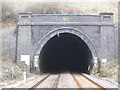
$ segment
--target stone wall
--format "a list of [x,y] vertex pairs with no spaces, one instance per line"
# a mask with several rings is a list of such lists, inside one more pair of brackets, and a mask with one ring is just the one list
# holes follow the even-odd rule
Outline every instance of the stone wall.
[[[21,58],[21,55],[30,55],[30,66],[32,63],[34,54],[37,47],[40,41],[44,38],[45,38],[45,35],[58,28],[67,27],[76,29],[83,33],[91,42],[95,48],[98,54],[99,59],[102,60],[102,59],[113,60],[117,57],[117,40],[117,30],[115,30],[113,22],[113,14],[111,13],[102,13],[98,15],[53,15],[41,15],[29,13],[23,13],[19,15],[18,30],[18,32],[14,35],[10,35],[6,37],[3,41],[3,55],[12,58],[13,60],[17,60],[17,62],[20,62]],[[17,57],[16,55],[17,53]]]

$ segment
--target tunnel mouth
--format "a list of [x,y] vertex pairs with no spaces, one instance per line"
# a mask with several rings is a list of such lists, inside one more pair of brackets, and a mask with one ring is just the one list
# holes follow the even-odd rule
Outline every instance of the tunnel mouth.
[[61,33],[58,35],[56,35],[49,39],[45,45],[43,47],[40,53],[39,60],[39,68],[41,73],[63,73],[67,72],[72,73],[86,73],[90,74],[90,73],[92,69],[93,58],[90,50],[86,43],[79,37],[73,34],[69,33]]

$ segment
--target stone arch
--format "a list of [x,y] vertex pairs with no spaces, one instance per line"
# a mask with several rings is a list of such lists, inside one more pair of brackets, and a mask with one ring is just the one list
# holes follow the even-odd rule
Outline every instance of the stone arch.
[[[97,52],[94,46],[87,36],[83,34],[80,30],[74,28],[68,27],[60,27],[62,28],[58,28],[50,32],[44,36],[41,40],[42,41],[39,41],[38,45],[35,50],[34,55],[35,57],[36,55],[39,56],[41,55],[41,52],[46,43],[52,38],[57,35],[59,36],[59,34],[65,33],[69,33],[77,36],[85,42],[91,52],[92,57],[92,61],[90,65],[90,69],[91,68],[88,73],[90,74],[92,70],[94,64],[94,60],[97,60],[98,64],[98,68],[99,66],[99,61],[100,63]],[[40,67],[39,68],[39,72],[41,72]]]
[[99,60],[98,57],[97,51],[96,50],[94,46],[87,36],[85,35],[79,30],[75,28],[67,27],[60,27],[62,28],[58,28],[52,31],[51,31],[42,38],[41,41],[40,40],[35,50],[34,55],[35,56],[36,55],[40,55],[40,53],[43,47],[47,42],[49,40],[56,35],[59,35],[61,33],[70,33],[75,35],[79,37],[86,43],[90,50],[92,54],[93,58],[93,60],[97,60],[95,59]]

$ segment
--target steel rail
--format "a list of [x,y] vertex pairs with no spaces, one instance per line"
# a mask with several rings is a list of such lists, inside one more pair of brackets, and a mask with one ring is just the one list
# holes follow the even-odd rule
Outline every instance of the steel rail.
[[59,80],[61,75],[59,74],[56,80],[55,81],[55,82],[52,87],[53,88],[57,88],[58,86]]
[[78,87],[82,89],[79,90],[83,90],[83,88],[79,83],[79,82],[73,74],[71,74]]
[[107,89],[94,81],[86,76],[82,74],[79,75],[81,76],[88,80],[96,86],[103,89],[103,90],[107,90]]
[[35,84],[30,88],[27,90],[33,90],[33,88],[36,88],[38,86],[50,76],[50,74],[46,76],[45,77]]

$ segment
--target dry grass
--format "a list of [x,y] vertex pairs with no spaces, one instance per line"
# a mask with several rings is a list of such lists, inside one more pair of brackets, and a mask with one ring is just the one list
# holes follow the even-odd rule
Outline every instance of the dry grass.
[[[55,1],[57,2],[48,2],[50,3],[42,2],[43,3],[39,2],[6,2],[7,6],[6,8],[8,8],[8,5],[10,10],[7,9],[5,10],[8,10],[9,14],[9,15],[5,15],[7,14],[6,13],[8,12],[4,13],[5,12],[1,13],[8,18],[5,18],[7,23],[9,22],[9,23],[13,22],[17,22],[18,13],[26,12],[39,13],[41,14],[41,12],[39,11],[43,10],[44,12],[44,14],[50,14],[52,11],[52,14],[98,14],[102,12],[110,12],[114,13],[113,17],[114,21],[113,19],[115,25],[117,26],[118,22],[118,4],[117,0],[116,2],[105,1],[107,2],[91,2],[93,1],[89,2],[59,2]],[[13,17],[12,17],[13,15],[15,16]],[[11,18],[9,18],[10,16],[11,16]],[[11,13],[10,11],[11,9]]]
[[9,80],[11,80],[12,70],[11,72],[12,68],[13,66],[14,68],[14,72],[15,70],[14,75],[14,79],[22,79],[23,77],[23,71],[20,67],[20,66],[15,63],[10,59],[5,57],[0,57],[1,62],[0,63],[2,66],[2,81]]
[[101,69],[99,73],[97,72],[92,73],[94,74],[101,77],[107,77],[118,78],[118,69],[120,64],[118,64],[118,62],[114,60],[110,61],[112,62],[108,62],[110,63],[106,65],[102,64],[101,67]]

